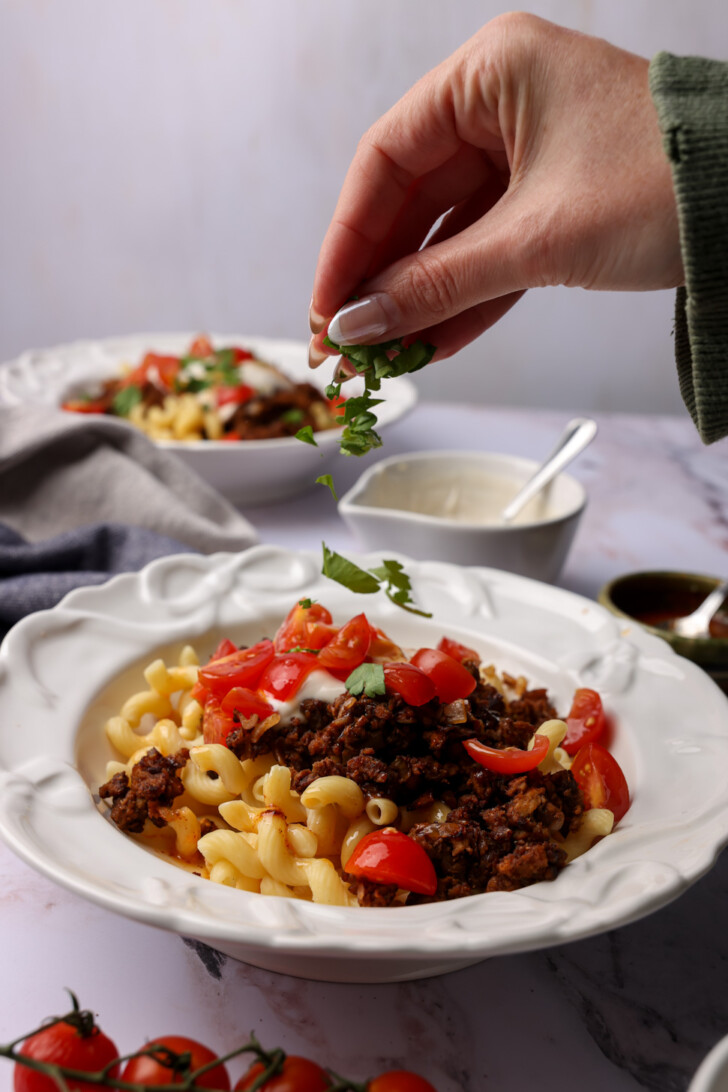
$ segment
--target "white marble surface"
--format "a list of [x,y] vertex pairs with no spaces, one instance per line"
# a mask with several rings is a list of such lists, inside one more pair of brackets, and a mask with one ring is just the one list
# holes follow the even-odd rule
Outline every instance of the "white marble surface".
[[[121,1051],[137,1049],[147,1037],[173,1032],[195,1036],[223,1052],[255,1031],[264,1043],[311,1056],[360,1080],[385,1068],[408,1067],[426,1074],[440,1092],[519,1092],[536,1087],[545,1092],[630,1092],[639,1088],[681,1092],[709,1048],[728,1030],[728,942],[723,924],[728,888],[728,858],[723,857],[713,871],[677,902],[645,920],[611,933],[547,951],[496,959],[438,979],[388,986],[347,986],[305,982],[251,968],[87,904],[32,872],[0,845],[0,921],[4,940],[0,1038],[3,1042],[36,1025],[43,1016],[66,1010],[65,986],[77,991],[83,1004],[94,1009]],[[687,418],[620,416],[599,417],[600,435],[573,470],[588,488],[590,501],[560,584],[591,597],[613,575],[640,568],[671,568],[724,575],[728,570],[728,441],[704,449]],[[428,448],[478,448],[539,457],[550,448],[565,420],[557,413],[424,405],[385,434],[385,454]],[[315,548],[324,537],[330,546],[352,550],[356,545],[338,518],[328,491],[320,487],[286,506],[248,511],[264,541]],[[362,461],[346,460],[334,476],[341,492],[363,468]],[[0,1058],[0,1091],[12,1088],[11,1066]]]

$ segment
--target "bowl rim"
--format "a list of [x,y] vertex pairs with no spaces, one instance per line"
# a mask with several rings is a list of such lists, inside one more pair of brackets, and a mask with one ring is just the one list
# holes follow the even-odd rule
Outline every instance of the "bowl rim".
[[500,535],[559,526],[580,516],[587,504],[587,492],[583,484],[573,476],[564,472],[558,474],[554,480],[563,479],[576,488],[579,496],[578,502],[565,513],[543,519],[509,524],[490,524],[433,515],[377,505],[359,503],[358,498],[373,479],[389,467],[405,461],[415,462],[453,460],[459,458],[485,461],[489,458],[502,459],[528,470],[536,470],[540,464],[538,460],[502,452],[445,449],[436,451],[420,451],[393,455],[382,459],[365,469],[353,485],[339,500],[338,507],[342,516],[366,515],[392,522],[402,522],[442,529]]
[[728,1035],[725,1035],[713,1046],[696,1071],[688,1088],[687,1092],[717,1092],[716,1079],[722,1076],[728,1076]]
[[728,660],[728,637],[687,637],[649,624],[621,609],[613,600],[613,590],[624,581],[640,578],[671,580],[678,582],[699,581],[717,588],[722,578],[700,573],[682,572],[675,570],[638,570],[621,574],[608,582],[598,591],[597,601],[616,616],[637,624],[652,634],[658,636],[672,645],[685,647],[689,645],[697,649],[725,651]]

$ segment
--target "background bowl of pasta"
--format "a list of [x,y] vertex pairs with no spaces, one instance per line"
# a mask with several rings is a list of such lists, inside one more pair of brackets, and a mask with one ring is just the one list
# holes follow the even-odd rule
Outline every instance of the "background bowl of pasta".
[[[152,333],[93,341],[82,341],[49,349],[29,351],[0,367],[0,406],[31,404],[61,408],[65,403],[82,412],[105,412],[98,397],[111,379],[135,379],[149,353],[153,358],[151,372],[160,394],[149,407],[141,399],[136,382],[119,393],[117,404],[132,427],[142,427],[151,440],[173,454],[237,506],[267,504],[295,496],[312,487],[316,478],[328,470],[337,453],[342,428],[332,427],[334,407],[327,407],[323,393],[331,378],[331,369],[309,370],[305,342],[239,335],[211,335],[209,341],[214,351],[227,350],[213,368],[205,359],[205,350],[197,352],[200,359],[190,359],[190,348],[209,339],[188,333]],[[286,416],[286,435],[266,435],[272,429],[253,429],[250,434],[266,438],[234,439],[240,430],[230,427],[235,414],[246,413],[254,398],[243,407],[239,399],[261,389],[267,394],[280,388],[289,380],[291,385],[308,384],[322,396],[313,408],[309,397],[281,405],[279,417]],[[412,381],[405,376],[388,380],[383,403],[377,408],[378,428],[385,428],[414,407],[418,394]],[[297,440],[292,433],[311,420],[317,446]],[[170,379],[165,361],[186,360],[181,383],[178,369]],[[355,377],[341,392],[347,397],[361,393],[364,385]],[[240,380],[233,373],[238,366],[248,370]],[[241,350],[255,359],[238,360]]]
[[[0,649],[0,835],[29,865],[82,896],[131,918],[195,938],[252,965],[307,978],[334,981],[385,982],[437,975],[497,955],[561,944],[630,922],[667,904],[709,869],[728,838],[728,788],[722,773],[728,756],[728,702],[708,677],[658,639],[637,628],[624,635],[620,622],[595,602],[514,574],[399,558],[411,576],[415,600],[432,618],[404,613],[382,593],[360,596],[320,575],[320,556],[260,546],[237,555],[179,555],[158,560],[139,573],[121,575],[102,586],[74,590],[56,609],[31,615],[12,630]],[[361,611],[403,648],[434,647],[443,635],[478,651],[483,663],[547,689],[557,709],[566,709],[577,686],[599,690],[615,727],[612,751],[626,775],[633,803],[615,830],[569,864],[554,879],[522,888],[404,906],[329,905],[306,897],[277,897],[202,878],[120,831],[111,823],[98,791],[116,757],[103,727],[132,701],[143,733],[143,716],[164,719],[168,694],[182,686],[196,659],[205,663],[223,637],[248,646],[275,631],[293,603],[303,598],[326,604],[338,626]],[[211,761],[194,775],[210,786],[227,775]],[[288,844],[282,867],[295,867],[307,849]],[[382,563],[380,554],[355,559],[366,569]],[[184,710],[165,731],[180,730]]]

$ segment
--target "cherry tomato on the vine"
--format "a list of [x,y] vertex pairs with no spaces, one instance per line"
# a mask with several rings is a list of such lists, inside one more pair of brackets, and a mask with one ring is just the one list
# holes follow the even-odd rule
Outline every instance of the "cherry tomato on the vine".
[[[89,1034],[83,1034],[84,1029],[63,1021],[43,1029],[25,1041],[19,1051],[21,1055],[37,1060],[61,1065],[68,1068],[91,1072],[99,1071],[119,1055],[116,1046],[95,1024],[90,1024]],[[14,1074],[14,1092],[58,1092],[58,1085],[50,1077],[16,1063]],[[68,1092],[92,1092],[96,1086],[83,1081],[67,1080]],[[119,1076],[119,1065],[115,1065],[109,1072],[115,1078]]]
[[345,872],[382,884],[394,884],[406,890],[432,896],[437,891],[437,877],[433,863],[421,845],[403,833],[392,828],[384,828],[365,835],[357,844],[346,865]]
[[410,1071],[398,1070],[386,1072],[375,1078],[367,1084],[367,1092],[437,1092],[434,1086],[424,1078]]
[[615,824],[625,815],[630,805],[629,788],[623,772],[615,758],[604,748],[596,743],[589,743],[580,750],[572,763],[571,771],[584,797],[588,808],[604,808],[613,812]]
[[[311,1060],[298,1056],[290,1055],[284,1060],[280,1072],[268,1079],[261,1087],[261,1092],[326,1092],[331,1086],[332,1082],[325,1070]],[[260,1062],[255,1062],[247,1072],[235,1085],[235,1092],[247,1092],[251,1087],[255,1079],[265,1071],[265,1066]]]
[[[130,1059],[126,1064],[121,1077],[123,1081],[153,1086],[158,1085],[182,1083],[183,1076],[149,1055],[141,1055]],[[167,1035],[150,1040],[147,1048],[156,1045],[162,1046],[179,1055],[190,1052],[190,1071],[194,1071],[216,1060],[217,1055],[201,1043],[185,1037]],[[231,1085],[225,1065],[221,1064],[210,1069],[194,1080],[198,1087],[229,1092]]]

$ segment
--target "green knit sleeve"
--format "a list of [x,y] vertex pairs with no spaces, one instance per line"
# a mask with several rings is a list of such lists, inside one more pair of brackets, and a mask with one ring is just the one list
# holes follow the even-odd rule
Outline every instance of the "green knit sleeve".
[[709,443],[728,435],[728,63],[693,57],[679,57],[662,52],[653,59],[649,70],[650,86],[671,167],[677,201],[683,262],[685,271],[685,288],[678,288],[676,302],[675,351],[681,394],[704,442]]

